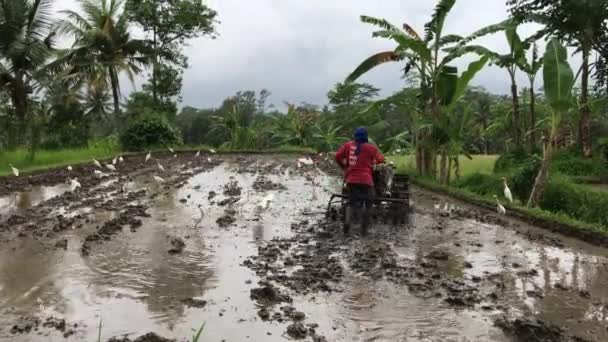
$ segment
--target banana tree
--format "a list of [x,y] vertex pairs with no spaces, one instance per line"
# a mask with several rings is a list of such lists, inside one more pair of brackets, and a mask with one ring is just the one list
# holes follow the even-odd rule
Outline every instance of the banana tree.
[[550,122],[551,124],[549,141],[545,149],[542,163],[534,184],[528,203],[528,207],[533,207],[537,206],[544,191],[548,177],[549,169],[555,147],[558,137],[563,116],[571,106],[572,89],[574,82],[574,74],[568,62],[566,48],[562,45],[558,39],[554,38],[548,43],[544,57],[544,65],[543,70],[544,88],[545,96],[552,110]]
[[[390,62],[400,62],[407,61],[403,70],[406,75],[411,69],[415,70],[419,79],[420,92],[418,110],[433,119],[438,119],[442,113],[442,105],[448,103],[453,99],[457,101],[459,96],[448,98],[455,94],[455,87],[459,80],[456,68],[449,65],[453,60],[468,52],[462,48],[447,49],[462,41],[463,37],[456,35],[443,35],[444,24],[447,16],[457,0],[440,0],[436,7],[431,19],[425,26],[425,33],[424,38],[419,34],[408,24],[404,24],[402,30],[386,20],[365,16],[360,17],[363,22],[378,26],[381,30],[374,32],[372,36],[390,39],[397,43],[397,47],[393,50],[380,52],[368,58],[362,63],[347,77],[346,82],[352,82],[375,67]],[[415,132],[416,150],[416,164],[419,174],[434,177],[436,173],[435,160],[437,143],[433,142],[430,128],[423,124],[420,129]]]
[[528,78],[530,87],[529,91],[530,101],[529,105],[530,113],[529,122],[531,130],[530,131],[530,148],[532,151],[535,147],[537,142],[536,135],[534,128],[536,124],[536,104],[535,83],[536,77],[543,65],[544,61],[543,57],[539,58],[537,44],[532,44],[532,55],[529,62],[525,60],[521,61],[519,68],[526,73]]

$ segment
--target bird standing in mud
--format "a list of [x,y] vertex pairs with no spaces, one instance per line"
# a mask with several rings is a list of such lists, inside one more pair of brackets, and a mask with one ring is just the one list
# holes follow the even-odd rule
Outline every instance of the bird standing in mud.
[[165,172],[165,168],[160,164],[161,163],[157,161],[157,165],[158,169],[162,172]]
[[170,147],[168,147],[168,149],[171,153],[175,153],[175,151]]
[[102,168],[102,166],[100,162],[95,159],[93,159],[93,162],[96,167],[101,168]]
[[197,151],[195,155],[195,158],[198,158],[200,155],[200,151]]
[[123,157],[121,155],[118,159],[119,164],[120,163],[123,163],[124,161]]
[[94,170],[94,175],[99,178],[101,178],[103,175],[102,171],[98,170]]
[[496,195],[492,196],[494,197],[497,203],[497,212],[500,214],[505,215],[506,213],[506,209],[504,207],[500,202],[497,196]]
[[107,164],[106,167],[108,169],[112,172],[116,172],[116,167],[112,164]]
[[513,203],[513,199],[511,191],[509,187],[508,188],[507,179],[504,177],[502,177],[503,182],[504,186],[504,195],[509,201],[509,202]]
[[271,204],[274,199],[274,194],[271,193],[267,195],[257,204],[256,209],[259,211],[267,210],[269,208]]
[[72,166],[70,165],[67,166],[67,171],[70,172],[74,171],[73,170]]
[[161,184],[166,182],[165,179],[162,178],[158,176],[154,175],[153,178],[157,183]]
[[72,192],[82,187],[81,186],[81,185],[77,178],[75,178],[70,180],[70,188]]
[[117,161],[117,160],[116,156],[114,159],[113,157],[112,164],[112,165],[116,165]]
[[19,176],[19,170],[16,168],[11,164],[9,164],[10,168],[11,168],[12,172],[16,178],[17,177]]
[[148,152],[145,158],[145,162],[149,161],[151,158],[151,154],[152,153]]

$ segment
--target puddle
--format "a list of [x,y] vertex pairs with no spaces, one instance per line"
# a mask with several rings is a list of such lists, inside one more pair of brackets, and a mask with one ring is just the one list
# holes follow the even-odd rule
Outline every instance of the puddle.
[[[231,156],[226,163],[191,176],[182,187],[165,186],[154,183],[149,174],[136,177],[128,185],[129,190],[148,189],[148,195],[139,201],[148,203],[150,217],[141,218],[143,224],[132,231],[128,226],[105,242],[93,246],[89,256],[82,256],[81,247],[86,237],[100,225],[117,217],[116,211],[85,209],[87,221],[82,228],[66,230],[59,238],[67,238],[67,249],[53,248],[30,236],[2,243],[0,250],[0,341],[64,341],[63,332],[41,328],[38,332],[14,335],[9,330],[21,316],[62,317],[70,325],[79,324],[69,341],[96,341],[100,320],[103,342],[114,336],[128,335],[130,339],[151,331],[169,338],[187,341],[204,321],[203,341],[284,341],[287,322],[264,322],[258,316],[259,305],[250,299],[250,290],[258,286],[259,277],[242,263],[269,241],[297,236],[291,225],[305,219],[313,223],[323,215],[330,191],[339,187],[339,180],[320,174],[315,185],[293,167],[280,166],[289,162],[266,155],[256,165]],[[349,255],[361,244],[347,239],[336,255],[346,267],[342,280],[331,293],[292,294],[294,307],[306,314],[306,323],[318,323],[317,332],[329,341],[511,341],[493,322],[499,315],[534,316],[566,328],[569,332],[594,341],[608,340],[605,299],[608,295],[608,250],[558,236],[564,247],[531,237],[536,232],[555,236],[518,223],[509,222],[509,227],[477,221],[467,217],[442,217],[435,208],[436,196],[417,191],[415,198],[417,210],[410,220],[414,228],[376,226],[368,239],[386,240],[400,262],[417,268],[435,250],[445,251],[446,259],[437,262],[437,272],[467,284],[476,284],[482,300],[473,306],[455,307],[446,303],[445,297],[424,297],[410,291],[409,286],[385,279],[373,280],[349,268]],[[10,202],[1,208],[28,208],[61,194],[62,187],[28,192],[31,199]],[[254,184],[261,174],[272,183],[285,185],[286,190],[255,191]],[[167,253],[175,237],[186,243],[183,252],[176,254]],[[235,181],[240,190],[240,196],[231,196],[224,186]],[[220,228],[217,220],[228,214],[235,222]],[[205,300],[203,307],[193,307],[185,299]],[[463,211],[468,206],[454,202]],[[273,163],[272,172],[264,165]],[[4,198],[18,198],[22,193]],[[493,294],[497,300],[486,299]]]
[[52,186],[34,186],[28,191],[14,193],[6,196],[0,197],[0,217],[5,217],[13,213],[18,210],[28,209],[57,196],[61,195],[70,190],[69,184],[59,184]]

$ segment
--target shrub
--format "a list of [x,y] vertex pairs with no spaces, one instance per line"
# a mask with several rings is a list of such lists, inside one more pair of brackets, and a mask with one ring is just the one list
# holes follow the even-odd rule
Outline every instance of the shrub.
[[576,153],[562,152],[555,155],[551,167],[552,170],[569,176],[604,176],[608,171],[606,166],[600,158],[586,159]]
[[454,182],[455,187],[463,188],[480,195],[485,196],[497,195],[502,194],[502,180],[498,176],[479,173],[474,173],[464,177],[459,181]]
[[532,157],[526,161],[518,168],[514,171],[508,179],[508,183],[514,197],[525,203],[529,197],[531,192],[541,164],[541,160],[533,157]]
[[124,150],[131,151],[139,151],[155,147],[164,147],[174,145],[179,143],[178,135],[168,123],[165,118],[160,116],[147,115],[138,117],[131,122],[125,131],[121,134],[120,139],[121,144]]
[[546,187],[540,202],[540,208],[557,213],[562,213],[582,221],[604,225],[608,225],[608,215],[605,214],[608,207],[608,193],[600,190],[593,190],[573,183],[564,177],[555,176],[549,180]]
[[528,163],[528,162],[540,159],[540,157],[536,154],[531,154],[521,147],[517,149],[503,154],[496,160],[494,167],[494,173],[506,173],[522,166],[522,164]]

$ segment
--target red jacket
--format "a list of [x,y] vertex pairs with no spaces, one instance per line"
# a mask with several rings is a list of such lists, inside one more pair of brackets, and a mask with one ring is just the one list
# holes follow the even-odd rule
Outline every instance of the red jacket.
[[384,161],[384,157],[375,145],[365,143],[361,145],[361,150],[358,156],[355,155],[356,145],[355,141],[349,141],[342,146],[336,153],[335,158],[336,162],[345,170],[345,179],[348,184],[361,184],[373,186],[373,165],[385,162]]

